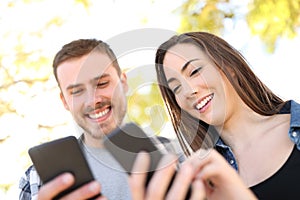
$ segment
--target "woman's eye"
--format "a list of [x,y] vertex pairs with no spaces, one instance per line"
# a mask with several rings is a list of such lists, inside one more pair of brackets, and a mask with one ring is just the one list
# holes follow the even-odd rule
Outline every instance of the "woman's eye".
[[191,72],[190,77],[194,75],[199,72],[202,68],[203,67],[199,67],[195,69]]
[[179,85],[175,87],[172,89],[172,90],[174,94],[177,94],[180,90],[181,86]]

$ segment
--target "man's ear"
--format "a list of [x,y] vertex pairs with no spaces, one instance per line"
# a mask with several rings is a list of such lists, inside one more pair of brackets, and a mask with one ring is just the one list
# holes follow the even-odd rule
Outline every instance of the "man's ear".
[[69,107],[61,91],[60,93],[60,98],[65,108],[65,109],[69,111]]
[[120,75],[120,79],[123,86],[124,91],[127,93],[128,92],[128,88],[127,77],[125,73],[123,73]]

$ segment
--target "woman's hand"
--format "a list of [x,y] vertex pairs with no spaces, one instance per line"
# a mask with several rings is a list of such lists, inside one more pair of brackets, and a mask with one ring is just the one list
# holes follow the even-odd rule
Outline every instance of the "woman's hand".
[[257,199],[242,181],[237,173],[217,151],[211,150],[209,151],[201,150],[196,152],[183,163],[178,171],[176,176],[169,189],[168,188],[172,178],[176,170],[176,165],[177,161],[174,155],[165,155],[161,161],[157,169],[147,187],[145,188],[147,173],[150,163],[150,156],[146,153],[139,153],[133,168],[133,172],[129,178],[129,184],[131,189],[133,200],[150,199],[185,199],[187,193],[191,185],[191,195],[190,199],[195,200],[209,199],[214,200],[225,199],[238,200],[242,199],[253,200]]
[[187,193],[191,183],[192,183],[192,190],[191,199],[201,199],[201,200],[205,197],[204,186],[201,181],[197,180],[193,182],[194,177],[193,166],[189,164],[186,165],[177,172],[175,179],[169,189],[170,183],[176,170],[176,166],[177,160],[174,155],[165,155],[160,162],[158,167],[151,179],[147,187],[145,188],[146,179],[148,170],[150,163],[150,158],[149,154],[143,152],[139,153],[136,160],[132,171],[133,171],[129,178],[129,183],[132,194],[133,200],[152,199],[168,199],[172,200],[177,199],[184,199]]
[[206,196],[207,199],[214,200],[225,199],[238,200],[242,199],[253,200],[257,199],[252,192],[244,183],[238,174],[218,152],[213,149],[208,150],[200,150],[194,153],[183,165],[183,166],[187,164],[193,166],[193,170],[196,175],[194,180],[200,180],[204,185]]

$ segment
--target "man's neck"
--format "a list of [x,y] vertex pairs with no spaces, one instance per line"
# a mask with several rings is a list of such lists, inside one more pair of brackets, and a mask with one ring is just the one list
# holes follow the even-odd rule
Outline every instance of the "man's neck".
[[83,133],[83,135],[82,140],[84,144],[90,147],[97,148],[104,148],[103,143],[103,138],[95,138],[90,135],[87,134],[89,133]]
[[[99,138],[96,138],[91,135],[88,133],[84,132],[83,135],[82,140],[84,143],[86,145],[90,147],[97,148],[104,148],[103,143],[103,137]],[[122,126],[131,121],[126,114],[122,122],[119,126]],[[106,137],[105,135],[104,137]]]

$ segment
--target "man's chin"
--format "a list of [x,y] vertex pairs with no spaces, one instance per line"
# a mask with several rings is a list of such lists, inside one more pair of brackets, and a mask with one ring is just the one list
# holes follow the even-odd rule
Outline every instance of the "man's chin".
[[110,134],[113,130],[117,128],[117,125],[115,124],[100,124],[102,125],[98,127],[97,130],[93,130],[96,132],[93,132],[93,135],[97,136],[102,137],[105,135],[106,135]]
[[106,135],[101,132],[93,132],[89,134],[91,135],[91,137],[98,140],[102,140],[104,137]]

